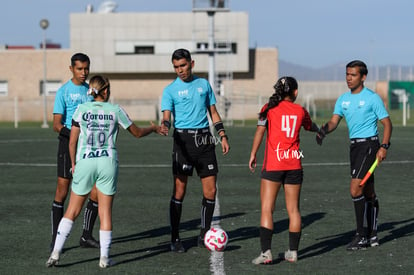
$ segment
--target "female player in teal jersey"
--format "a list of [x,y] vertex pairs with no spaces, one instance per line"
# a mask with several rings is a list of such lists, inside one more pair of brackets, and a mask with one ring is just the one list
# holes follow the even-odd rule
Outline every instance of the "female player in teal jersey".
[[[72,116],[78,105],[92,100],[92,97],[87,95],[89,87],[86,81],[88,77],[90,68],[90,59],[86,54],[80,53],[75,53],[71,58],[71,64],[69,68],[72,74],[72,78],[59,88],[56,94],[53,110],[53,128],[55,132],[59,133],[58,137],[59,141],[57,157],[57,179],[56,190],[51,210],[52,232],[52,241],[50,247],[52,250],[56,238],[58,225],[64,214],[64,206],[72,179],[69,151],[69,143],[70,131],[72,123]],[[85,209],[82,235],[80,239],[80,247],[99,248],[99,242],[95,240],[92,235],[94,224],[98,214],[98,205],[95,187],[90,194],[90,198]]]
[[72,127],[69,144],[73,175],[72,190],[68,207],[58,227],[58,233],[52,253],[46,264],[47,268],[58,263],[63,246],[72,228],[74,221],[78,216],[88,195],[92,189],[95,183],[98,195],[100,224],[100,259],[99,266],[103,268],[110,267],[113,263],[109,258],[109,250],[112,238],[112,211],[113,199],[117,189],[118,163],[118,156],[116,146],[117,137],[120,126],[127,130],[134,136],[138,138],[145,136],[153,132],[166,135],[168,131],[163,131],[161,127],[153,124],[146,128],[140,128],[131,121],[126,113],[120,106],[109,103],[110,89],[109,79],[98,75],[91,78],[89,92],[94,98],[94,102],[89,102],[79,105],[72,118]]
[[[366,79],[368,72],[366,64],[359,60],[354,60],[347,64],[346,69],[346,80],[349,91],[343,94],[337,99],[332,117],[326,124],[322,126],[316,137],[317,142],[321,145],[325,135],[335,130],[343,117],[345,117],[349,133],[350,143],[350,158],[351,174],[350,191],[354,207],[356,219],[356,233],[353,239],[347,247],[347,250],[356,250],[370,246],[379,246],[379,241],[377,235],[377,221],[379,206],[374,187],[374,175],[370,177],[364,186],[360,186],[362,179],[376,159],[380,163],[386,158],[392,132],[392,124],[388,113],[380,96],[373,91],[363,86]],[[379,142],[377,122],[380,121],[384,128],[383,132],[382,143]],[[366,216],[368,233],[364,229],[364,215]]]

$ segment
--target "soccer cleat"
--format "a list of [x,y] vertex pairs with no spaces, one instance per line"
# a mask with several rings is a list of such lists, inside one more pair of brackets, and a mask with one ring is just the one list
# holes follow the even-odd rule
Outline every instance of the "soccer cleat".
[[368,244],[367,239],[363,236],[359,235],[361,234],[356,234],[351,242],[347,247],[347,250],[353,251],[361,249],[366,249],[366,248]]
[[110,267],[116,264],[115,263],[112,259],[107,258],[106,256],[102,256],[101,258],[100,256],[99,267],[101,268],[105,268]]
[[186,251],[183,245],[182,244],[181,240],[178,239],[174,242],[172,242],[170,247],[172,252],[181,253],[187,252]]
[[368,240],[369,246],[373,247],[378,246],[379,246],[379,240],[377,236],[378,235],[375,235],[373,236]]
[[252,263],[257,265],[262,264],[271,264],[273,261],[272,254],[270,250],[271,249],[269,249],[264,252],[263,252],[256,258],[252,260]]
[[197,246],[200,248],[205,248],[204,239],[200,236],[198,236],[197,241]]
[[59,261],[60,255],[58,251],[53,251],[50,256],[46,263],[46,267],[52,267],[57,265]]
[[297,251],[295,250],[289,250],[284,253],[284,258],[286,261],[293,262],[297,262],[298,258],[297,255]]
[[80,239],[80,246],[83,248],[100,248],[100,243],[92,237],[90,239],[86,239],[82,236]]

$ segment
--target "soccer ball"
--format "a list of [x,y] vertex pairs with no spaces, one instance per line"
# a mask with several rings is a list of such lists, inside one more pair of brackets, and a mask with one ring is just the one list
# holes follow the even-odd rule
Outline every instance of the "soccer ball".
[[220,228],[216,228],[212,227],[211,229],[206,232],[204,239],[204,243],[207,249],[211,251],[222,251],[226,248],[228,241],[228,236],[226,232],[222,229]]

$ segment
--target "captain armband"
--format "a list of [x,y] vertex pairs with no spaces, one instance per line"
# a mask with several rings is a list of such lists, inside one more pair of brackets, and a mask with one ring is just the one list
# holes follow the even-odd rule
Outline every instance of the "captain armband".
[[223,131],[225,131],[224,126],[222,121],[219,121],[215,123],[214,126],[218,134]]
[[169,130],[171,128],[171,124],[170,121],[166,120],[164,120],[163,123],[163,125],[167,127]]

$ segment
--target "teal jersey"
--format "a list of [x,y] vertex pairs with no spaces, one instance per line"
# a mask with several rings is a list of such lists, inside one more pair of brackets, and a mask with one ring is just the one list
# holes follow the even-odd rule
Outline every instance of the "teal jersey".
[[116,146],[116,142],[119,129],[119,125],[125,129],[127,129],[132,123],[126,112],[118,105],[116,105],[106,102],[89,102],[79,105],[73,116],[73,123],[79,125],[80,129],[80,133],[78,141],[76,157],[76,163],[81,159],[90,158],[109,157],[118,160],[118,155]]
[[373,91],[365,87],[359,92],[361,93],[353,94],[349,91],[341,95],[336,102],[333,113],[345,118],[346,120],[349,132],[349,138],[365,138],[378,135],[378,129],[377,124],[379,119],[380,120],[390,116],[389,115],[380,96]]
[[92,101],[92,97],[87,95],[87,93],[89,86],[86,82],[80,85],[76,85],[70,80],[63,85],[59,88],[56,94],[54,105],[53,114],[62,114],[62,120],[61,122],[66,128],[71,129],[72,121],[72,116],[79,104],[86,103],[84,102]]
[[181,129],[199,129],[208,127],[209,125],[207,113],[208,112],[207,108],[216,103],[216,99],[213,91],[209,83],[206,79],[193,76],[193,80],[189,82],[184,82],[178,77],[164,89],[161,102],[161,111],[170,110],[174,118],[174,127]]

